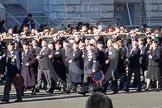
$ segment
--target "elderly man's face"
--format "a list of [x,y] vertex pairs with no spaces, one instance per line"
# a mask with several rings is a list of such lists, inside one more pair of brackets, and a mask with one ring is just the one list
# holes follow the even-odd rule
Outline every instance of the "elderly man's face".
[[112,45],[112,41],[109,41],[108,39],[107,43],[107,47],[111,47]]
[[23,50],[29,49],[27,48],[30,46],[26,45],[23,45]]
[[135,46],[139,43],[137,41],[133,40],[132,41],[132,46]]
[[63,47],[65,48],[69,46],[69,43],[63,42]]
[[46,41],[42,41],[41,45],[43,46],[41,47],[46,47],[47,46],[47,42]]
[[88,44],[86,48],[88,51],[92,50],[93,48],[94,47],[90,44]]
[[143,45],[143,41],[139,40],[138,43],[139,45]]
[[54,48],[53,44],[49,44],[48,47],[50,50],[53,50]]
[[32,41],[32,46],[37,46],[37,42],[36,41]]
[[14,48],[14,46],[12,45],[8,45],[8,51],[12,51]]

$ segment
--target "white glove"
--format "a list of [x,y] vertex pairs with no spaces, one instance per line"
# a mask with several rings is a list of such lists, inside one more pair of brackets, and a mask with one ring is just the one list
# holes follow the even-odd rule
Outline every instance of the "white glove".
[[152,57],[153,56],[149,55],[149,58],[152,59]]

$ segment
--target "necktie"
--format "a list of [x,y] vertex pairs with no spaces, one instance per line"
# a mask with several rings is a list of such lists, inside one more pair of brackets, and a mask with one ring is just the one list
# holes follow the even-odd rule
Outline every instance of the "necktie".
[[141,53],[142,54],[143,54],[142,47],[143,46],[140,47]]
[[42,48],[40,52],[40,54],[41,56],[45,48]]

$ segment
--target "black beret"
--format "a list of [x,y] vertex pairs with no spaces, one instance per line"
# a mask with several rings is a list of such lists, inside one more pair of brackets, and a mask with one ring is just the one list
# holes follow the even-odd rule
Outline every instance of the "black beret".
[[61,44],[61,40],[57,40],[56,42],[55,40],[55,44]]
[[63,42],[65,43],[69,43],[69,41],[65,39]]
[[98,41],[97,44],[103,44],[103,42],[102,41]]
[[133,39],[132,37],[132,41],[134,41],[138,42],[138,40],[135,36]]
[[85,39],[81,39],[80,42],[85,43]]
[[28,41],[24,41],[23,44],[24,45],[29,45],[29,42]]
[[32,43],[32,39],[31,39],[26,40],[30,43],[31,41]]

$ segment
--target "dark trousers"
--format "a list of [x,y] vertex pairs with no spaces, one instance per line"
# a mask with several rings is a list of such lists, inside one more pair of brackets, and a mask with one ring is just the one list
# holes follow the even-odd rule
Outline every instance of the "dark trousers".
[[100,90],[104,93],[106,93],[107,89],[109,85],[109,81],[111,81],[111,84],[110,85],[113,92],[118,92],[118,87],[117,80],[113,80],[111,77],[111,79],[107,81],[102,84],[102,90]]
[[50,73],[50,70],[46,70],[38,69],[37,82],[36,88],[39,89],[40,85],[41,87],[42,75],[44,74],[46,82],[47,82],[47,88],[49,88],[53,85],[52,84]]
[[69,79],[69,69],[67,68],[65,68],[66,76],[66,80],[67,81],[63,82],[63,90],[65,91],[69,91],[71,87]]
[[140,75],[140,69],[128,69],[128,73],[127,80],[126,88],[128,91],[129,88],[132,76],[132,72],[133,73],[136,75],[134,77],[137,83],[137,86],[138,90],[141,90],[141,82],[140,78],[141,80]]
[[[7,76],[6,78],[5,87],[4,85],[4,90],[3,99],[5,100],[9,100],[9,94],[11,89],[12,79],[15,77]],[[16,94],[17,100],[22,100],[22,94],[21,89],[16,89]]]

